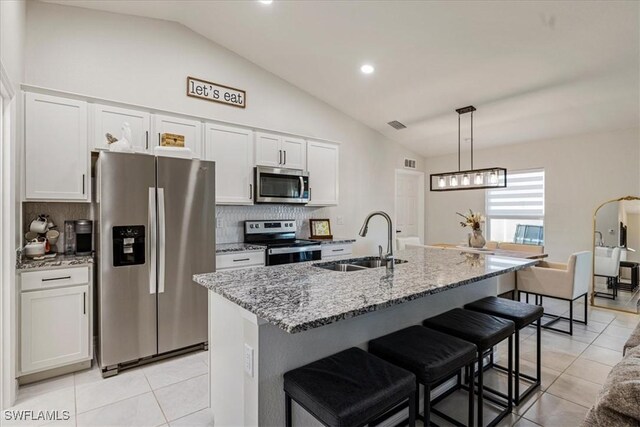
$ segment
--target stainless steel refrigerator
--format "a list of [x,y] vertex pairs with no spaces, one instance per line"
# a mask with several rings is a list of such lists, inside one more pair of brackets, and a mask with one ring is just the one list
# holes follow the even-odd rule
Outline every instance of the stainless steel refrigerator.
[[104,377],[114,375],[121,369],[174,351],[205,346],[208,338],[208,309],[206,289],[192,281],[192,275],[215,271],[215,170],[213,162],[114,152],[100,152],[96,164],[96,197],[95,202],[97,262],[98,329],[99,361]]

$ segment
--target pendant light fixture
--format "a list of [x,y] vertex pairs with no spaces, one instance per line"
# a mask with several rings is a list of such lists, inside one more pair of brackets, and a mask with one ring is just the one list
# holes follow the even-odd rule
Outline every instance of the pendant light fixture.
[[[450,191],[494,188],[502,188],[507,186],[506,168],[497,167],[478,169],[474,169],[473,164],[473,112],[477,110],[472,105],[455,110],[458,114],[458,171],[433,174],[430,175],[430,187],[431,191]],[[461,170],[461,143],[460,136],[461,116],[466,113],[470,113],[471,120],[470,155],[470,170]]]

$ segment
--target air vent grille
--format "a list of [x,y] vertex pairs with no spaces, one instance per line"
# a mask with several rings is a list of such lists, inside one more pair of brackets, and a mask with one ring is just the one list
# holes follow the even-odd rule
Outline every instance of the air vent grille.
[[416,169],[416,160],[414,159],[405,158],[404,161],[404,167],[410,169]]
[[406,126],[400,122],[396,120],[388,122],[388,123],[390,126],[397,130],[401,130],[406,128]]

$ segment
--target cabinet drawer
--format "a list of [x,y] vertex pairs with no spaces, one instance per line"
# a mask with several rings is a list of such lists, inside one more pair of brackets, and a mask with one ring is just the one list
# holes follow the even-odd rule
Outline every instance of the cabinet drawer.
[[61,269],[43,270],[31,272],[25,272],[21,274],[21,291],[51,288],[89,283],[89,267],[78,267],[76,268],[67,268]]
[[347,255],[352,253],[352,244],[331,244],[327,245],[322,245],[322,259],[329,257],[336,256]]
[[216,269],[219,270],[230,268],[239,268],[251,266],[264,266],[265,262],[265,252],[237,252],[233,253],[216,255]]

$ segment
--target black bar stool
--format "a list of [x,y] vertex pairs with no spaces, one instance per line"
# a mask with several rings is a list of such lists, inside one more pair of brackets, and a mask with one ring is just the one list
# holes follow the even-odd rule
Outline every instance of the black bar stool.
[[[416,375],[416,417],[422,419],[425,427],[430,427],[430,412],[435,413],[446,420],[458,426],[465,425],[435,409],[431,409],[431,389],[458,375],[458,385],[437,398],[434,403],[443,399],[456,390],[462,387],[461,368],[472,369],[476,360],[476,346],[468,342],[440,332],[420,326],[413,326],[370,341],[369,346],[369,352],[412,372]],[[468,426],[472,426],[474,417],[474,392],[469,388]],[[419,384],[424,384],[424,417],[419,416]]]
[[[538,306],[516,301],[490,296],[479,300],[464,306],[465,309],[471,310],[495,316],[515,322],[515,352],[514,356],[515,364],[515,381],[514,402],[516,406],[520,404],[520,401],[526,397],[541,385],[541,319],[544,313],[543,307]],[[520,373],[520,355],[519,332],[522,329],[536,322],[537,338],[536,361],[536,377]],[[521,394],[519,393],[521,377],[533,383]],[[505,367],[493,364],[493,357],[491,357],[491,366],[501,370],[506,371]]]
[[285,373],[284,380],[286,419],[286,427],[292,427],[292,399],[326,426],[363,426],[384,416],[393,409],[403,404],[409,406],[409,427],[415,427],[415,403],[416,379],[414,374],[377,357],[361,349],[354,347]]
[[[512,321],[473,311],[457,308],[425,320],[423,324],[428,327],[447,334],[452,335],[475,344],[477,348],[478,368],[478,381],[477,385],[478,403],[477,416],[479,425],[483,424],[483,402],[485,398],[504,409],[487,425],[492,427],[498,423],[512,411],[513,405],[512,357],[513,349],[513,335],[516,327]],[[483,375],[483,361],[485,352],[491,351],[494,346],[508,338],[509,353],[507,374],[508,378],[508,391],[507,395],[488,389],[487,391],[504,399],[504,402],[491,396],[485,396],[485,391]],[[474,372],[471,372],[470,387],[475,389]]]

